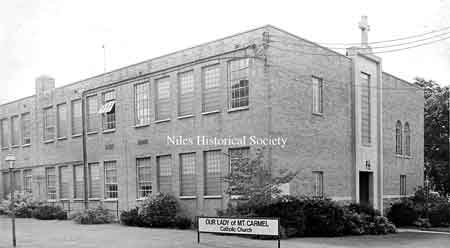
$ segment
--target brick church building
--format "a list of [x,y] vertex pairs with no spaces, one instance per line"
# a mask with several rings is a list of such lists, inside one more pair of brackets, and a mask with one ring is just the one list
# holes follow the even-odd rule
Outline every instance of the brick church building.
[[17,157],[13,176],[16,189],[31,192],[36,198],[75,209],[83,207],[86,180],[89,205],[103,204],[109,208],[121,210],[133,207],[148,195],[157,192],[170,192],[179,198],[183,206],[193,214],[215,214],[215,209],[225,208],[230,196],[224,193],[226,186],[222,179],[229,171],[234,159],[251,155],[263,144],[229,144],[182,142],[201,137],[237,137],[284,138],[287,144],[269,144],[263,149],[265,162],[275,172],[282,168],[299,172],[293,180],[282,187],[284,193],[294,195],[326,196],[336,200],[368,203],[381,210],[391,201],[410,194],[423,183],[424,137],[423,111],[424,103],[422,89],[383,70],[381,58],[371,49],[367,40],[368,26],[363,18],[361,24],[362,42],[360,46],[349,48],[344,55],[280,29],[269,25],[168,54],[59,87],[55,87],[55,80],[49,76],[40,76],[35,80],[36,91],[34,95],[0,105],[0,193],[3,198],[10,192],[8,169],[4,159],[8,153]]

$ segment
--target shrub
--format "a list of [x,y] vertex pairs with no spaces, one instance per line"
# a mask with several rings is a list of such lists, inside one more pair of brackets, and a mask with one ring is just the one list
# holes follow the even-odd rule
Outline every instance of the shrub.
[[305,201],[304,211],[305,221],[305,235],[310,236],[339,236],[344,234],[344,226],[345,222],[344,215],[344,207],[340,206],[335,202],[328,199],[318,200],[313,199]]
[[429,221],[432,226],[436,227],[445,226],[449,226],[450,224],[450,203],[442,203],[430,209],[429,214]]
[[351,203],[346,207],[347,209],[347,211],[359,214],[366,214],[370,216],[379,216],[381,215],[380,211],[373,208],[372,206],[364,204],[356,203]]
[[120,222],[125,225],[130,226],[144,226],[143,222],[142,224],[141,216],[139,216],[139,208],[137,207],[126,211],[122,211],[121,215],[120,216]]
[[419,210],[414,206],[414,202],[408,199],[404,199],[401,201],[393,203],[388,213],[388,218],[397,226],[406,226],[413,225],[414,223],[418,218],[420,214],[419,215]]
[[[34,199],[32,194],[22,191],[15,191],[14,194],[14,198],[15,216],[19,218],[31,218],[33,209],[37,207],[40,204]],[[5,214],[10,214],[11,195],[9,194],[8,194],[6,199],[0,202],[0,215]]]
[[174,227],[178,228],[179,229],[190,229],[192,225],[192,221],[191,218],[184,216],[176,216],[174,222]]
[[57,206],[42,205],[37,207],[32,211],[32,217],[37,219],[44,220],[52,220],[54,219],[63,220],[67,219],[67,212],[62,209],[61,207]]
[[81,224],[105,224],[113,222],[114,218],[114,217],[109,211],[109,210],[100,205],[97,208],[84,210],[80,212],[74,213],[71,217],[76,223]]
[[175,223],[175,219],[180,209],[179,203],[176,197],[169,194],[160,193],[145,200],[141,206],[139,212],[143,225],[147,227],[173,227]]

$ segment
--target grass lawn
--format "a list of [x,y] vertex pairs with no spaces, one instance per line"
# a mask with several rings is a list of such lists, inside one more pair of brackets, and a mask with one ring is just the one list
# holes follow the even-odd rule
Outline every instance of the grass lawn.
[[[128,227],[117,224],[101,225],[79,225],[69,221],[43,221],[32,219],[17,219],[17,243],[19,248],[56,248],[66,247],[89,248],[123,248],[127,247],[140,248],[156,247],[167,248],[177,247],[190,248],[198,247],[233,248],[241,247],[246,248],[260,247],[265,248],[276,248],[276,241],[272,240],[263,241],[233,236],[223,236],[207,234],[201,234],[201,244],[196,243],[197,232],[190,230],[156,229]],[[297,248],[304,247],[318,248],[347,247],[403,247],[407,248],[438,247],[449,247],[450,241],[450,235],[441,234],[403,232],[397,234],[381,236],[359,236],[328,238],[296,238],[281,241],[281,247]],[[11,247],[11,224],[10,219],[0,216],[0,248]]]

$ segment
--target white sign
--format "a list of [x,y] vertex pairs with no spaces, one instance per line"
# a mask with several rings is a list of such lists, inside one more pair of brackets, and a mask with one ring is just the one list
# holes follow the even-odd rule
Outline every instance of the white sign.
[[198,232],[219,233],[239,234],[258,235],[279,236],[279,219],[250,218],[233,218],[211,217],[198,217]]

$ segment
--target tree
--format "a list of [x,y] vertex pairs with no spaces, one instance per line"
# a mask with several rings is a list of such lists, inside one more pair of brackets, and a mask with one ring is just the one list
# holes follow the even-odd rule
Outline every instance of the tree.
[[297,172],[290,172],[287,170],[280,170],[276,176],[264,163],[263,149],[257,149],[255,158],[252,159],[246,158],[239,159],[232,162],[230,173],[223,179],[228,183],[228,187],[226,193],[230,195],[238,195],[240,199],[246,200],[248,204],[254,205],[269,204],[280,196],[281,192],[280,186],[291,181],[296,176]]
[[449,91],[449,87],[441,87],[439,84],[432,80],[426,80],[422,78],[415,78],[415,84],[423,88],[425,101],[424,112],[424,137],[425,173],[430,176],[432,187],[439,192],[445,194],[450,193],[449,178],[449,113],[448,109]]

